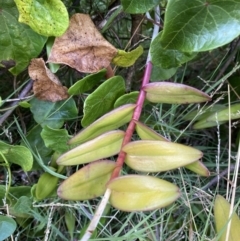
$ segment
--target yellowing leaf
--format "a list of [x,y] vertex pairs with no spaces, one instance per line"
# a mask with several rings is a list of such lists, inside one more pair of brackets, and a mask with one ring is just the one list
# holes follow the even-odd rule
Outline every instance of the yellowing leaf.
[[67,90],[67,88],[63,86],[62,85],[58,78],[45,66],[45,61],[41,58],[37,58],[39,59],[33,59],[30,64],[28,69],[29,75],[34,81],[33,86],[33,91],[36,97],[41,100],[46,100],[48,101],[55,102],[66,99],[69,97]]
[[95,198],[101,195],[105,192],[107,182],[108,182],[112,172],[116,165],[115,162],[110,161],[106,160],[98,161],[87,165],[72,175],[61,184],[58,189],[58,195],[62,198],[68,200],[85,200]]
[[197,173],[199,175],[207,177],[211,174],[210,173],[206,166],[200,161],[199,160],[192,163],[185,166],[184,167],[192,171],[193,172]]
[[91,162],[117,154],[120,150],[122,143],[123,138],[125,133],[124,132],[119,130],[114,130],[116,131],[111,131],[103,134],[99,136],[96,138],[84,143],[81,145],[65,153],[59,157],[57,161],[58,165],[65,165],[63,166],[72,165],[76,165]]
[[129,166],[135,170],[139,171],[148,172],[158,172],[165,171],[173,169],[187,165],[196,161],[202,157],[202,152],[194,148],[187,146],[175,143],[163,141],[143,140],[145,141],[135,141],[129,143],[123,147],[123,151],[127,153],[125,163]]
[[[142,123],[138,121],[136,121],[136,130],[139,136],[142,140],[153,140],[168,141],[168,140],[153,130]],[[210,174],[209,170],[206,167],[201,161],[198,160],[190,164],[183,166],[186,168],[202,176],[209,176]]]
[[63,2],[60,0],[15,0],[17,7],[19,11],[19,21],[28,25],[36,32],[42,35],[47,36],[59,36],[63,34],[66,30],[68,26],[69,22],[68,12]]
[[159,179],[155,177],[147,176],[133,175],[129,175],[116,178],[109,182],[107,186],[111,191],[110,202],[114,207],[124,211],[144,211],[156,209],[164,207],[170,204],[176,200],[180,195],[178,187],[171,183],[164,180]]
[[49,57],[48,62],[59,63],[66,64],[75,69],[81,72],[90,73],[97,72],[102,69],[108,67],[112,59],[117,53],[117,49],[108,42],[103,37],[99,32],[92,21],[89,15],[76,13],[71,18],[69,27],[65,33],[60,37],[56,38]]
[[[219,239],[217,240],[221,241],[225,241],[226,239],[227,226],[229,219],[230,205],[227,201],[226,199],[219,195],[217,195],[214,205],[214,216],[215,220],[216,230],[218,234],[221,234]],[[239,218],[236,213],[233,213],[231,217],[230,218],[231,220],[229,236],[227,240],[230,241],[239,241],[240,222]]]
[[176,83],[164,82],[153,82],[155,83],[150,83],[144,86],[143,89],[147,92],[146,97],[146,99],[154,103],[162,103],[177,104],[198,103],[206,101],[210,101],[211,99],[208,95],[199,90],[189,86],[181,84]]
[[129,52],[126,52],[122,50],[118,50],[118,52],[116,56],[114,57],[112,61],[115,65],[123,67],[128,67],[134,64],[138,58],[142,55],[143,51],[143,50],[142,46],[138,46],[137,48]]
[[170,141],[156,132],[142,123],[138,121],[135,121],[136,125],[136,129],[135,127],[137,133],[142,140],[153,140],[168,141]]
[[69,144],[80,144],[92,139],[108,131],[110,131],[116,129],[130,121],[135,107],[137,105],[133,104],[129,104],[122,106],[111,111],[104,115],[100,118],[84,129],[71,139],[69,140]]

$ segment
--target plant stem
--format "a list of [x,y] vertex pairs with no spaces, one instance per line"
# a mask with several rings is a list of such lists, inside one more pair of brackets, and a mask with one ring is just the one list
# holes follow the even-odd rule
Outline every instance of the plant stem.
[[[149,83],[150,78],[152,69],[152,65],[151,61],[149,61],[146,66],[144,75],[140,92],[138,98],[136,105],[137,103],[137,105],[134,111],[133,116],[130,122],[126,131],[122,145],[122,147],[124,146],[131,141],[131,138],[135,129],[136,124],[135,121],[138,121],[140,117],[142,110],[142,109],[146,94],[144,90],[143,92],[143,87],[148,83]],[[116,162],[116,167],[113,172],[110,181],[120,175],[119,174],[124,163],[126,153],[121,149]]]
[[[139,120],[139,118],[141,114],[146,94],[143,90],[143,86],[145,86],[148,82],[149,84],[152,68],[151,57],[149,52],[147,57],[146,66],[144,74],[140,91],[137,102],[137,105],[135,109],[131,120],[126,131],[126,132],[122,145],[122,147],[131,141],[132,136],[135,129],[135,121]],[[91,236],[93,232],[96,228],[109,199],[111,194],[111,190],[107,189],[104,195],[102,200],[97,209],[94,216],[89,225],[85,233],[81,239],[81,241],[88,241]],[[116,161],[117,166],[114,170],[110,179],[111,180],[114,178],[119,176],[121,170],[124,163],[126,153],[121,150]],[[158,24],[160,20],[160,10],[158,5],[155,9],[155,20]],[[154,24],[154,27],[152,36],[152,40],[155,38],[158,33],[159,29],[159,25]]]

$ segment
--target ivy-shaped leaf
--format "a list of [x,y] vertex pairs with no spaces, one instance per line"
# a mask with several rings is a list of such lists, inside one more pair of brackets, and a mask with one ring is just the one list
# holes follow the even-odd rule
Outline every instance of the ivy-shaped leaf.
[[121,0],[121,3],[125,12],[133,14],[140,13],[144,13],[150,10],[156,6],[158,3],[159,5],[159,0],[146,0],[142,1],[136,0]]
[[155,65],[165,69],[173,68],[178,67],[192,59],[196,56],[196,53],[185,53],[178,50],[170,49],[164,49],[161,44],[160,41],[162,33],[161,31],[157,36],[152,42],[150,47],[150,51],[152,59],[152,63]]
[[93,122],[99,117],[103,115],[109,111],[112,110],[115,102],[120,96],[124,94],[125,90],[125,84],[124,79],[120,76],[116,76],[111,78],[106,81],[101,85],[92,93],[87,97],[84,103],[84,116],[82,120],[81,124],[85,127],[89,125]]
[[60,101],[55,103],[47,101],[42,101],[35,98],[31,100],[30,105],[31,103],[31,107],[30,109],[33,114],[35,121],[43,127],[47,125],[52,128],[61,128],[65,120],[76,118],[78,112],[76,106],[75,102],[72,98],[67,100]]
[[15,230],[17,226],[16,223],[13,218],[1,215],[0,216],[0,241],[6,240],[6,238],[8,238]]
[[54,129],[47,126],[44,126],[43,131],[42,129],[41,135],[42,139],[43,139],[46,146],[47,147],[53,150],[61,153],[66,151],[69,149],[67,143],[69,139],[69,136],[67,130],[63,129]]
[[230,42],[240,34],[240,1],[238,0],[195,0],[180,0],[182,1],[169,0],[168,3],[165,16],[165,20],[163,32],[161,39],[161,43],[164,48],[171,49],[176,49],[185,52],[194,52],[205,51],[213,49],[226,44]]
[[134,64],[138,58],[142,55],[143,51],[143,47],[142,46],[138,46],[137,48],[129,52],[126,52],[122,50],[118,50],[118,54],[114,57],[112,61],[115,65],[123,67],[128,67]]
[[28,148],[27,148],[23,146],[15,146],[7,144],[3,142],[0,142],[0,151],[2,155],[0,155],[0,161],[1,163],[4,159],[2,158],[4,158],[10,163],[14,163],[21,166],[24,171],[30,171],[32,167],[33,163],[33,158],[31,153]]
[[37,57],[42,50],[47,38],[36,33],[32,29],[26,25],[18,22],[18,11],[15,4],[13,0],[7,1],[0,1],[0,34],[1,38],[0,51],[0,62],[5,66],[12,62],[11,67],[8,68],[12,74],[17,75],[25,69],[29,63],[32,58]]
[[68,12],[64,4],[61,0],[42,1],[38,0],[15,0],[20,14],[19,21],[28,25],[36,32],[42,35],[47,36],[61,36],[66,30],[69,24]]
[[100,82],[106,73],[106,69],[103,69],[98,72],[93,74],[88,75],[82,79],[78,81],[73,85],[69,88],[68,93],[71,95],[77,95],[83,93],[92,89],[96,84]]

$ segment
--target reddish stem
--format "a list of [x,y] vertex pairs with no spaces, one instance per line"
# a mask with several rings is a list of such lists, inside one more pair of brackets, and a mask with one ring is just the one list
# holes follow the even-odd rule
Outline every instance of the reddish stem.
[[[134,112],[131,120],[126,131],[126,133],[123,140],[122,147],[131,141],[132,136],[135,129],[135,121],[138,121],[140,117],[142,111],[143,105],[145,98],[146,94],[144,90],[143,92],[143,87],[147,84],[148,84],[150,79],[152,68],[152,63],[149,61],[146,65],[146,66],[142,82],[142,85],[139,93],[138,98]],[[119,176],[121,170],[125,159],[126,153],[122,151],[122,148],[121,149],[116,162],[116,167],[113,172],[110,180],[111,180]]]

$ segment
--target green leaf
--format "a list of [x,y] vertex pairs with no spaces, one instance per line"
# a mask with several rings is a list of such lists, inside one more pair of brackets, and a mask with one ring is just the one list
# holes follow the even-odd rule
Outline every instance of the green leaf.
[[17,75],[23,71],[28,65],[31,59],[37,57],[42,50],[47,38],[40,35],[36,33],[30,28],[26,25],[18,22],[18,11],[15,4],[13,0],[3,1],[0,1],[0,23],[0,43],[0,61],[13,62],[14,66],[8,70],[13,74]]
[[28,148],[27,148],[23,146],[17,146],[9,145],[5,143],[0,141],[0,153],[1,151],[2,155],[0,155],[0,162],[4,162],[3,155],[9,163],[13,163],[18,165],[21,166],[24,171],[30,171],[32,167],[33,163],[33,158],[31,153]]
[[78,95],[87,91],[91,90],[94,86],[100,82],[106,73],[106,69],[103,69],[98,72],[93,74],[88,75],[82,79],[78,81],[68,89],[68,93],[71,95]]
[[[47,41],[46,46],[47,56],[49,57],[52,47],[54,43],[55,39],[54,37],[49,37]],[[52,73],[56,73],[60,67],[60,64],[56,64],[49,62],[48,63],[49,69],[50,69]]]
[[68,134],[67,130],[63,129],[54,129],[47,126],[44,126],[44,127],[41,133],[41,136],[45,143],[46,147],[58,152],[62,153],[68,150],[69,150],[69,148],[67,144],[68,141],[70,136]]
[[73,99],[71,98],[66,100],[55,102],[45,101],[39,100],[36,98],[34,98],[30,101],[31,107],[30,109],[33,114],[35,121],[43,127],[47,125],[51,128],[58,129],[56,128],[61,128],[64,123],[64,121],[74,118],[76,118],[78,111],[76,107],[76,105]]
[[15,0],[19,11],[20,16],[19,17],[19,21],[28,25],[36,32],[42,35],[47,36],[61,36],[66,30],[68,28],[69,22],[68,12],[64,4],[61,0],[53,0],[49,1],[43,0],[44,1],[34,0]]
[[70,145],[74,144],[81,144],[98,136],[108,131],[114,130],[122,126],[130,121],[132,117],[134,110],[136,106],[135,104],[128,104],[119,107],[107,113],[87,127],[79,132],[79,133],[72,138],[68,142]]
[[[216,229],[219,239],[216,239],[220,241],[225,241],[226,239],[227,226],[229,219],[230,205],[225,198],[219,195],[217,195],[215,200],[214,207],[214,214]],[[240,220],[236,213],[234,211],[230,218],[231,220],[229,236],[227,240],[230,241],[237,241],[239,240]]]
[[208,117],[214,113],[215,113],[226,108],[225,107],[224,105],[216,104],[215,104],[210,106],[205,106],[203,107],[199,110],[195,110],[188,113],[183,117],[183,119],[189,121],[193,120],[195,121],[204,119]]
[[120,76],[116,76],[107,80],[102,84],[92,93],[87,97],[84,103],[84,116],[81,122],[82,126],[86,127],[96,120],[99,117],[105,114],[109,111],[113,109],[114,103],[120,96],[124,94],[125,90],[125,84],[124,79]]
[[131,142],[125,145],[122,149],[126,154],[125,163],[133,169],[138,171],[147,172],[158,172],[171,170],[180,167],[187,165],[196,161],[202,157],[202,152],[194,148],[176,143],[168,142],[164,141],[146,140],[141,141],[137,141]]
[[62,183],[59,187],[57,192],[59,197],[68,200],[86,200],[95,198],[104,194],[106,189],[106,185],[110,177],[113,170],[116,166],[115,162],[107,160],[102,160],[87,165],[72,175]]
[[[27,143],[22,142],[21,144],[25,146],[28,145],[34,152],[38,151],[37,152],[40,156],[46,165],[49,160],[49,156],[52,151],[53,150],[51,150],[45,146],[43,139],[42,139],[40,134],[42,130],[41,126],[39,125],[37,125],[30,130],[27,135],[26,138]],[[39,167],[36,161],[34,161],[33,169],[38,169]]]
[[17,226],[15,221],[11,218],[6,216],[0,215],[0,241],[4,241],[5,240],[10,236],[11,236],[16,229]]
[[229,107],[225,107],[225,108],[214,113],[205,117],[206,118],[202,118],[197,122],[193,125],[194,130],[195,129],[202,129],[215,126],[222,124],[226,122],[230,119],[232,120],[239,119],[240,117],[240,103],[236,104],[234,104],[230,106],[230,116],[229,113]]
[[139,93],[139,91],[133,91],[135,92],[131,92],[123,95],[116,100],[114,104],[114,108],[115,108],[125,105],[125,104],[136,103]]
[[109,182],[107,186],[111,191],[110,202],[115,208],[125,211],[145,211],[162,208],[172,203],[179,197],[180,193],[178,187],[171,183],[151,176],[129,175],[116,178]]
[[142,46],[138,46],[137,48],[129,52],[125,52],[124,50],[118,50],[118,52],[116,56],[114,57],[112,61],[113,63],[114,64],[121,67],[128,67],[134,64],[138,58],[142,55],[143,51],[143,47]]
[[196,56],[196,53],[185,53],[178,50],[172,49],[165,49],[160,42],[160,41],[162,33],[161,31],[152,42],[150,46],[150,53],[152,58],[152,62],[154,66],[155,65],[164,69],[167,69],[174,68],[178,67],[192,59]]
[[159,4],[159,0],[146,0],[142,1],[136,0],[121,0],[121,3],[125,12],[128,13],[134,14],[139,13],[145,13],[152,9],[153,8],[158,4]]
[[163,33],[161,39],[161,43],[164,48],[175,49],[185,52],[194,52],[205,51],[213,49],[226,44],[230,42],[240,34],[240,0],[207,0],[209,1],[201,0],[180,0],[182,1],[169,0],[168,3],[165,15],[165,19]]
[[152,70],[151,77],[151,81],[155,81],[166,80],[170,78],[175,75],[176,71],[177,73],[177,68],[173,68],[165,69],[159,66],[154,65]]
[[11,215],[18,217],[26,218],[30,216],[30,213],[32,209],[32,201],[30,197],[28,196],[21,196],[17,201],[15,205],[12,207],[10,207],[10,211]]
[[59,178],[48,173],[43,173],[39,179],[35,190],[34,197],[39,201],[51,196],[54,192],[55,191],[56,191]]
[[108,132],[107,132],[101,135],[96,138],[84,143],[65,153],[58,158],[57,163],[57,164],[65,166],[82,164],[95,161],[101,159],[112,156],[116,154],[120,151],[123,139],[125,132],[124,132],[120,130],[116,130]]
[[147,92],[146,95],[146,99],[154,103],[160,103],[179,104],[198,103],[202,102],[209,101],[211,100],[210,96],[195,88],[185,85],[176,83],[164,82],[153,82],[155,83],[151,83],[144,85],[143,90]]

